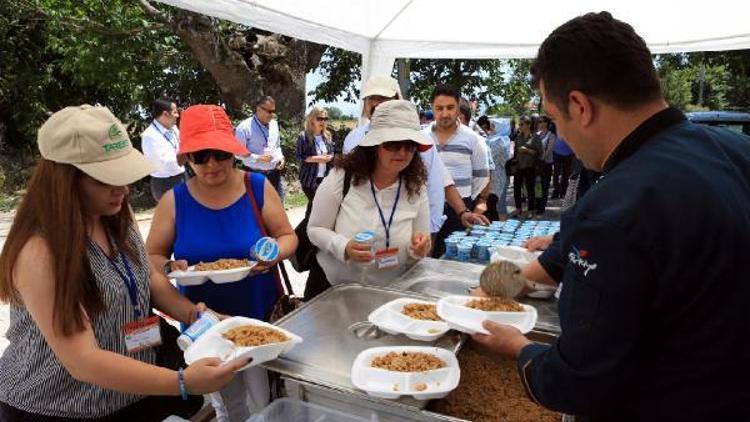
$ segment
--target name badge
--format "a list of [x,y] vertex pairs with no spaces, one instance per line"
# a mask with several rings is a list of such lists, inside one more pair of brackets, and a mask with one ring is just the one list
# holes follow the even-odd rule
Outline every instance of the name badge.
[[149,348],[161,345],[162,342],[158,315],[152,317],[123,325],[122,329],[124,336],[127,352],[132,354]]
[[377,264],[378,269],[388,269],[396,267],[399,265],[398,254],[400,248],[392,247],[390,248],[380,249],[375,252],[375,257]]

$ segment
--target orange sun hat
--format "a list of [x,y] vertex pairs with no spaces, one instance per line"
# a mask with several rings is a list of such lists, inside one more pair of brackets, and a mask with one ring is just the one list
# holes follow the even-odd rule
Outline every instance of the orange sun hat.
[[179,126],[180,132],[180,144],[178,155],[182,157],[186,154],[197,151],[210,149],[223,151],[242,156],[250,154],[246,147],[240,144],[234,135],[233,126],[224,109],[220,106],[200,104],[189,107],[181,113],[181,118]]

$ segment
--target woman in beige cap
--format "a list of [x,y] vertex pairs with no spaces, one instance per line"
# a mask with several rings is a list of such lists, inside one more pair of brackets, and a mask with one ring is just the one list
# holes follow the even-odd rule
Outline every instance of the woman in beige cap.
[[38,132],[38,144],[42,155],[15,218],[0,258],[0,300],[11,303],[11,323],[7,336],[11,342],[0,360],[0,420],[161,420],[171,414],[189,417],[201,407],[202,397],[196,395],[218,390],[232,379],[233,372],[248,362],[237,360],[223,366],[218,359],[203,359],[185,369],[173,370],[155,365],[166,357],[167,344],[157,349],[161,339],[160,322],[151,312],[153,306],[183,323],[190,323],[204,306],[194,304],[184,297],[151,265],[128,203],[128,185],[147,175],[152,169],[148,161],[132,147],[124,126],[105,107],[83,106],[65,108],[51,116]]
[[[426,151],[434,145],[420,130],[419,118],[415,106],[405,100],[393,100],[381,104],[375,109],[368,133],[353,152],[343,158],[318,187],[308,225],[308,232],[311,242],[319,248],[317,258],[320,268],[312,267],[304,297],[313,297],[332,284],[352,281],[378,285],[386,285],[405,271],[414,260],[426,256],[430,249],[429,230],[430,214],[425,184],[427,175],[418,151]],[[354,237],[363,232],[372,232],[372,240],[360,241]],[[343,195],[347,173],[351,178],[351,188]]]

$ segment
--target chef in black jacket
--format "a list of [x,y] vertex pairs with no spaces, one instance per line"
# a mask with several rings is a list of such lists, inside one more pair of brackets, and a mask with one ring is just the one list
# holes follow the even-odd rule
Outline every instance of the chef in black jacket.
[[562,217],[560,237],[538,261],[548,274],[563,283],[559,306],[562,334],[552,346],[532,343],[513,327],[484,322],[491,335],[474,335],[474,340],[502,355],[517,358],[521,380],[530,398],[545,407],[597,421],[694,421],[749,421],[750,417],[750,243],[750,138],[724,129],[693,124],[664,101],[648,47],[631,27],[605,12],[578,17],[557,28],[541,45],[532,71],[547,114],[555,120],[559,132],[588,168],[604,173],[595,185]]

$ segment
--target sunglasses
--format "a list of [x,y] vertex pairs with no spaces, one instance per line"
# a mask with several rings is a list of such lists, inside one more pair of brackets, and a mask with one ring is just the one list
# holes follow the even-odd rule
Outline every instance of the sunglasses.
[[382,144],[383,148],[391,152],[397,152],[403,148],[410,153],[416,151],[417,147],[417,144],[411,141],[394,141],[390,142],[386,142]]
[[267,113],[271,114],[275,114],[276,112],[276,110],[274,109],[268,109],[264,107],[259,107],[259,108]]
[[205,149],[207,150],[202,150],[191,153],[188,156],[192,163],[200,165],[205,164],[213,157],[217,162],[226,160],[232,158],[234,154],[224,151],[209,149]]
[[316,117],[316,120],[319,122],[326,122],[330,119],[327,117]]

